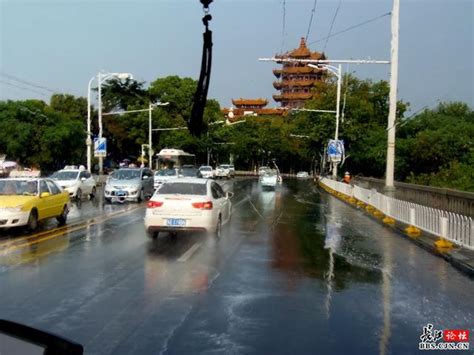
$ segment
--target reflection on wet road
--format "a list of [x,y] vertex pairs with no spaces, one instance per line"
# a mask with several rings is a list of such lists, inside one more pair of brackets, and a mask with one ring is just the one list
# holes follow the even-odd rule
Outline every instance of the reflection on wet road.
[[[155,241],[148,240],[143,227],[144,205],[82,205],[76,217],[71,213],[70,224],[78,227],[53,238],[0,254],[0,317],[18,321],[54,332],[82,343],[88,354],[179,354],[202,353],[301,354],[311,353],[332,354],[395,354],[416,352],[423,326],[432,322],[437,329],[472,329],[474,281],[461,274],[440,258],[436,258],[390,230],[368,218],[365,214],[317,190],[310,182],[289,180],[276,191],[262,191],[257,181],[241,179],[222,183],[225,190],[234,190],[232,220],[221,239],[203,234],[185,234],[176,238],[164,233]],[[11,243],[16,237],[0,238],[0,244],[6,240]]]

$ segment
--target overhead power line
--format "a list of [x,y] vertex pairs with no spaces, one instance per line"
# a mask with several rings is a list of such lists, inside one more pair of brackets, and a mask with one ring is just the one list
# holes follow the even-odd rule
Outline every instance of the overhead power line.
[[331,36],[332,30],[336,19],[339,12],[341,6],[342,0],[339,0],[337,7],[332,20],[328,34],[327,38],[326,36],[326,41],[323,50],[324,53],[327,46],[329,39]]
[[26,87],[14,84],[6,81],[0,80],[0,83],[7,85],[23,90],[29,91],[43,96],[48,96],[42,92]]
[[307,41],[310,31],[313,19],[313,17],[315,13],[316,8],[318,0],[315,0],[314,3],[313,8],[311,12],[310,19],[306,36],[305,41]]
[[384,17],[389,16],[391,15],[391,11],[387,13],[383,14],[365,21],[355,25],[349,27],[345,29],[332,34],[332,35],[325,37],[309,43],[309,45],[312,44],[320,42],[329,38],[331,38],[341,34],[357,28],[367,24],[375,21]]
[[53,93],[57,92],[57,90],[54,90],[44,86],[22,79],[13,75],[2,72],[0,72],[0,75],[8,79],[8,80],[12,80],[29,86],[39,89],[47,91]]

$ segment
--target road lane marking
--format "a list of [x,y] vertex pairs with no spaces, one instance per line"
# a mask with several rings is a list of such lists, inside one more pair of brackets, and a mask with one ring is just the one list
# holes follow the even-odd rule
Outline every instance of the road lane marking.
[[[73,224],[69,224],[59,227],[43,231],[32,235],[26,236],[12,237],[0,243],[0,250],[5,247],[16,244],[19,242],[34,239],[46,235],[50,235],[51,233],[55,233],[61,231],[68,232],[70,228],[74,228],[77,226],[86,226],[93,222],[97,221],[97,217],[93,218],[90,218],[87,220]],[[129,209],[116,211],[112,213],[104,215],[103,217],[113,217],[120,214],[131,212],[141,207],[140,205]]]
[[234,209],[245,202],[249,200],[250,196],[248,196],[246,197],[240,201],[234,204],[232,204],[232,208]]
[[183,254],[177,261],[180,262],[185,262],[201,247],[202,243],[196,243]]
[[[34,240],[28,241],[22,244],[16,244],[13,242],[3,248],[2,249],[3,245],[0,245],[0,256],[5,256],[13,251],[29,246],[36,244],[70,233],[83,229],[89,226],[95,225],[117,217],[121,215],[129,213],[141,207],[141,206],[134,208],[120,211],[109,214],[102,218],[98,219],[91,219],[79,225],[73,226],[69,226],[64,229],[59,230],[51,231],[43,237]],[[23,239],[19,239],[20,242],[31,239],[31,236]]]
[[249,200],[248,201],[253,208],[260,218],[265,219],[255,206],[252,202],[253,201]]

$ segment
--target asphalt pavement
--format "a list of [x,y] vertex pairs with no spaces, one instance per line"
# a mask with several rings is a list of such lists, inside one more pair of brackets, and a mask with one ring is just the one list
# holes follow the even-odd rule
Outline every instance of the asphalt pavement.
[[20,322],[65,336],[84,345],[86,354],[330,354],[409,354],[417,352],[423,327],[430,323],[437,329],[473,329],[474,309],[474,280],[459,272],[444,260],[434,256],[352,207],[321,191],[310,181],[287,180],[275,191],[262,191],[256,179],[236,179],[220,182],[225,190],[234,192],[232,220],[219,240],[205,234],[161,235],[157,240],[148,240],[143,224],[145,204],[107,205],[99,199],[72,206],[68,226],[59,228],[51,221],[33,235],[26,235],[21,231],[1,232],[0,239],[0,317]]

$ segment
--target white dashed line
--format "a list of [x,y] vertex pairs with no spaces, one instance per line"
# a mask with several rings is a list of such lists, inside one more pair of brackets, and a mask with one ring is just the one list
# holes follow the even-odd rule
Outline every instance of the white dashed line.
[[177,261],[180,262],[185,262],[201,247],[202,243],[196,243],[183,254]]

